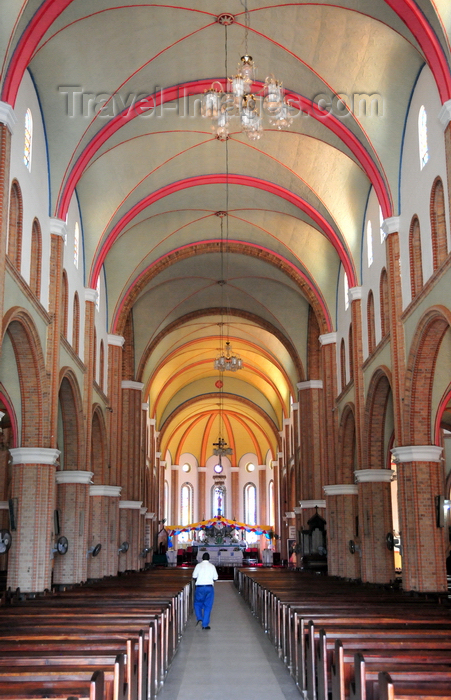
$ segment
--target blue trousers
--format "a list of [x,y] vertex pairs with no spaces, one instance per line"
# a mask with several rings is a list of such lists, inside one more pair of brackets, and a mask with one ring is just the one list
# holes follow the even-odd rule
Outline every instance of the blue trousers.
[[214,589],[213,585],[195,585],[194,604],[194,609],[197,620],[202,620],[202,628],[209,626],[210,622],[210,615],[214,600]]

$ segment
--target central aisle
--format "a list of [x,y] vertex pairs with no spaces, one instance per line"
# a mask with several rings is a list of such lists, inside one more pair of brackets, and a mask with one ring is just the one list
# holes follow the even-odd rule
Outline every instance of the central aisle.
[[202,630],[196,623],[194,615],[190,618],[178,651],[167,676],[165,684],[158,696],[158,700],[299,700],[300,695],[286,668],[278,657],[273,646],[230,581],[220,581],[215,584],[215,598],[209,630]]

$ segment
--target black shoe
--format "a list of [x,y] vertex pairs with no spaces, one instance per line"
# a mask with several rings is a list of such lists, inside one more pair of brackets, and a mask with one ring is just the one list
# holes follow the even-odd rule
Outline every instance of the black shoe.
[[201,628],[205,630],[210,630],[211,628],[210,626],[206,626],[206,627]]

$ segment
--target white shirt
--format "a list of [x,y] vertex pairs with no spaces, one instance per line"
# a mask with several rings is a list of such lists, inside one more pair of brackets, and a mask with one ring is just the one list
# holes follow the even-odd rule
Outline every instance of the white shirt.
[[215,566],[208,561],[210,560],[204,560],[199,563],[196,566],[193,573],[193,578],[196,579],[196,585],[213,585],[213,582],[218,579],[218,574]]

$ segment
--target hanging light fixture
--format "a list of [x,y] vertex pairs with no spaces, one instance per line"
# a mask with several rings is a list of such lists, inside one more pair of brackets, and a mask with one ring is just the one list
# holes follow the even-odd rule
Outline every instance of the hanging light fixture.
[[[218,140],[225,141],[229,138],[230,119],[238,117],[240,122],[241,130],[251,140],[259,140],[263,133],[263,120],[262,111],[268,114],[270,125],[279,129],[290,128],[293,118],[289,105],[284,94],[282,83],[272,75],[266,78],[262,94],[253,93],[252,88],[256,75],[256,67],[252,57],[248,52],[249,15],[246,0],[245,5],[245,53],[238,64],[236,74],[226,80],[230,91],[225,92],[221,83],[216,80],[205,93],[202,100],[201,111],[203,117],[210,118],[212,122],[212,130]],[[225,71],[227,77],[227,27],[234,23],[234,17],[229,13],[224,13],[218,16],[217,21],[225,27]]]
[[215,369],[222,372],[227,371],[236,371],[243,368],[243,366],[241,357],[238,355],[233,353],[230,341],[226,341],[225,346],[225,352],[220,353],[215,360],[214,365]]

